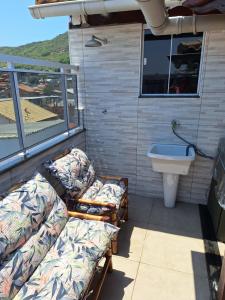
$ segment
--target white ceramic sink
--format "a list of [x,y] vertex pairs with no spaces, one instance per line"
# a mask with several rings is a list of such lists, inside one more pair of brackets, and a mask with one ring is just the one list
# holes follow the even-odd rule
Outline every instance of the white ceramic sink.
[[179,175],[187,175],[189,171],[191,163],[195,158],[195,152],[193,148],[189,148],[187,153],[187,145],[180,145],[158,144],[152,144],[147,154],[151,159],[152,163],[152,167],[154,171],[163,173],[164,197],[164,202],[166,207],[174,207],[175,205],[177,190],[179,179]]

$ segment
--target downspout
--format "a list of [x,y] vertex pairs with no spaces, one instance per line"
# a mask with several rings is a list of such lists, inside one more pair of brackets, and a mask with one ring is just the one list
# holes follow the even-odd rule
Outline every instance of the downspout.
[[177,34],[193,32],[193,33],[216,30],[225,30],[225,15],[221,14],[203,15],[184,16],[172,17],[168,17],[165,6],[165,0],[135,0],[138,2],[143,14],[144,14],[147,23],[153,34],[158,35]]

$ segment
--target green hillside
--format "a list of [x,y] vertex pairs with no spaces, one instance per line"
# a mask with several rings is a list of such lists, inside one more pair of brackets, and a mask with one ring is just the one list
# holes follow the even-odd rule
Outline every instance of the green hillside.
[[39,42],[35,42],[20,46],[16,47],[0,47],[0,53],[5,54],[23,56],[40,59],[47,60],[55,61],[63,63],[69,63],[69,55],[68,36],[67,32],[63,34],[61,34],[50,40],[43,41]]

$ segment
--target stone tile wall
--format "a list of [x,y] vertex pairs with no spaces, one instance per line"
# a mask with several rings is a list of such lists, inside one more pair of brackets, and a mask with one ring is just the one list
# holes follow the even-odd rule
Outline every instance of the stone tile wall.
[[[85,107],[85,122],[88,154],[95,162],[96,166],[100,173],[128,176],[130,184],[130,191],[138,195],[159,198],[163,197],[162,182],[161,175],[152,171],[150,161],[146,155],[150,143],[158,142],[163,143],[181,143],[171,132],[170,123],[172,119],[180,120],[181,126],[178,132],[209,154],[216,155],[219,138],[225,135],[225,32],[214,32],[205,34],[204,47],[200,80],[200,97],[186,98],[139,98],[140,88],[141,50],[143,28],[142,23],[69,30],[71,64],[80,63],[80,73],[78,85],[80,99]],[[199,157],[192,166],[189,175],[181,177],[179,187],[178,200],[197,203],[206,203],[213,167],[213,162]],[[93,34],[101,38],[107,38],[110,42],[103,47],[95,48],[85,48],[85,42],[89,40]]]

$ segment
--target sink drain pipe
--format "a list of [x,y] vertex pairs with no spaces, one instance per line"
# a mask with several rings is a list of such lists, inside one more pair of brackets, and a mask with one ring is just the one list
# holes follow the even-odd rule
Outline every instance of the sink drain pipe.
[[208,159],[214,160],[214,157],[211,156],[206,154],[198,148],[195,144],[191,143],[184,138],[179,135],[176,131],[176,130],[179,125],[179,123],[175,120],[174,119],[171,123],[171,128],[173,132],[174,135],[182,141],[186,143],[187,144],[186,155],[187,157],[189,154],[189,149],[192,148],[193,148],[196,154],[201,157]]

